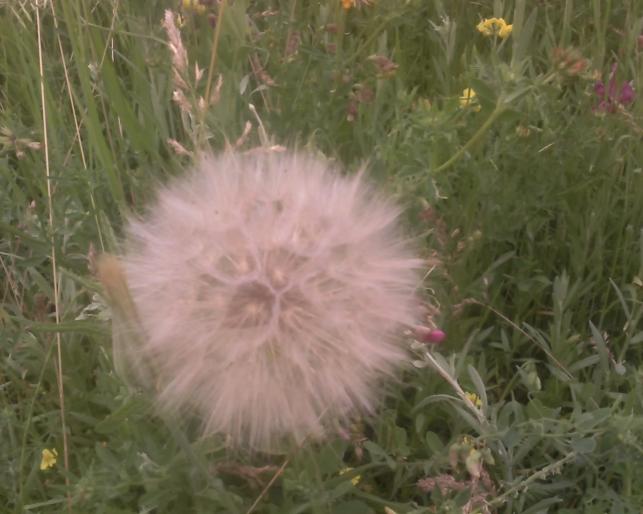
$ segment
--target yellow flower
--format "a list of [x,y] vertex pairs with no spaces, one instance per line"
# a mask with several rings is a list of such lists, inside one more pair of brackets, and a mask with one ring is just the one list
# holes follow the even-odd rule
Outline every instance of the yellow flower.
[[483,19],[476,27],[479,32],[488,37],[497,35],[503,39],[506,39],[512,32],[512,25],[507,23],[503,18],[492,18],[488,19]]
[[56,449],[48,450],[50,449],[43,449],[42,454],[40,466],[40,470],[46,470],[56,465],[57,459],[58,454]]
[[182,8],[187,12],[193,12],[197,14],[204,14],[207,9],[206,5],[202,4],[199,0],[182,0]]
[[[356,475],[350,479],[353,486],[357,486],[361,479],[361,475]],[[339,473],[340,476],[353,470],[353,468],[349,467],[345,467],[340,470]]]
[[482,402],[480,398],[477,394],[469,392],[466,392],[465,395],[471,402],[472,403],[478,408],[482,407]]
[[500,38],[505,39],[511,35],[512,31],[512,24],[504,24],[500,30],[499,30],[498,34]]
[[481,107],[478,102],[476,92],[471,88],[465,88],[459,98],[459,103],[462,108],[470,108],[476,112],[480,111]]

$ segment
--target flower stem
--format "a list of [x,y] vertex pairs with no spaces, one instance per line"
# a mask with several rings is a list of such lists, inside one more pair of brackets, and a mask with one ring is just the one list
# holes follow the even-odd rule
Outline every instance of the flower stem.
[[529,485],[535,481],[543,479],[554,474],[560,474],[562,467],[568,462],[572,460],[577,456],[576,452],[572,452],[564,457],[542,468],[528,477],[524,480],[514,485],[508,489],[502,494],[490,501],[489,505],[491,506],[502,505],[508,498],[522,490],[526,490]]
[[223,0],[220,5],[219,10],[217,14],[217,18],[213,36],[212,46],[206,86],[205,97],[207,102],[209,98],[211,89],[218,50],[221,29],[226,6],[227,6],[227,0]]
[[487,427],[489,424],[481,410],[475,406],[475,405],[466,394],[455,377],[437,361],[430,351],[424,353],[425,357],[433,367],[451,386],[470,411],[473,413],[482,427]]
[[[221,0],[217,14],[216,24],[214,29],[212,43],[208,73],[204,98],[207,106],[209,105],[212,85],[216,63],[221,30],[224,15],[227,4],[227,0]],[[199,136],[205,138],[205,132],[204,128],[205,116],[205,109],[199,114],[200,118]],[[201,141],[199,142],[205,146],[205,141]],[[198,150],[200,145],[196,145]]]
[[498,118],[506,110],[506,106],[502,100],[499,100],[491,114],[475,133],[470,140],[445,162],[432,171],[433,174],[443,171],[451,166],[459,159],[472,147],[479,141]]

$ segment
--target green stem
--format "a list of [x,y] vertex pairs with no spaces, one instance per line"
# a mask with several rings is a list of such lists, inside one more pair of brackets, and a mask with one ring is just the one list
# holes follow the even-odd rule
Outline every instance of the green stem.
[[[212,86],[217,57],[220,38],[224,15],[227,5],[227,0],[222,0],[218,9],[216,23],[213,34],[212,46],[204,99],[207,107],[209,107]],[[197,127],[198,133],[196,137],[197,143],[195,149],[198,151],[206,148],[207,137],[205,133],[205,117],[207,108],[199,112],[199,126]]]
[[27,412],[26,420],[24,424],[19,458],[18,471],[18,504],[16,507],[16,513],[23,512],[25,493],[25,485],[24,471],[26,451],[27,441],[29,434],[29,429],[33,416],[35,405],[40,393],[45,372],[52,354],[54,346],[53,344],[49,344],[33,393]]
[[210,60],[206,85],[205,96],[206,103],[209,100],[213,79],[219,43],[222,24],[225,11],[227,4],[227,0],[223,0],[220,5],[217,15],[216,23],[213,35],[212,47],[210,56]]
[[507,108],[501,99],[497,104],[494,110],[484,123],[480,127],[467,143],[463,146],[451,157],[445,162],[432,171],[433,174],[443,171],[451,166],[482,138],[487,131]]
[[559,473],[563,466],[564,465],[575,458],[577,454],[574,452],[571,453],[557,461],[544,467],[517,484],[511,487],[502,494],[489,502],[489,506],[498,506],[500,505],[512,496],[522,490],[526,490],[529,485],[535,481],[546,478],[552,474]]

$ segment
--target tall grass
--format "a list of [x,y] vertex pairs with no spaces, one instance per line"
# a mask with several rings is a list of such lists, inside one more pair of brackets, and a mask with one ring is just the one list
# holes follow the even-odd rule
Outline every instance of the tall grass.
[[[339,0],[233,0],[201,9],[165,1],[45,2],[10,0],[0,4],[0,340],[0,512],[260,512],[273,513],[474,512],[639,513],[643,500],[643,306],[643,163],[641,101],[620,104],[615,100],[622,83],[643,86],[643,20],[638,2],[383,0],[345,10]],[[414,343],[415,359],[377,417],[359,422],[343,438],[306,446],[288,457],[232,454],[221,439],[196,439],[189,421],[156,418],[147,396],[127,388],[114,371],[110,349],[109,314],[87,260],[89,251],[117,251],[125,215],[143,211],[157,183],[181,172],[201,144],[217,150],[240,139],[248,121],[253,125],[239,149],[264,144],[259,119],[271,144],[296,145],[337,159],[350,171],[367,161],[370,173],[406,206],[408,229],[421,242],[428,265],[423,294],[433,309],[431,319],[448,333],[448,341],[436,350]],[[183,11],[182,37],[188,51],[192,112],[172,101],[175,80],[161,20],[165,8]],[[494,16],[514,24],[510,38],[485,37],[475,29],[480,20]],[[221,74],[220,99],[200,114],[194,110],[214,61],[210,89]],[[594,90],[597,81],[608,82],[613,64],[617,64],[615,99],[606,110]],[[57,450],[57,464],[41,471],[42,450]],[[205,69],[205,78],[194,86],[194,63]],[[460,99],[466,87],[476,91],[474,104]],[[188,155],[178,155],[169,139],[182,145]]]

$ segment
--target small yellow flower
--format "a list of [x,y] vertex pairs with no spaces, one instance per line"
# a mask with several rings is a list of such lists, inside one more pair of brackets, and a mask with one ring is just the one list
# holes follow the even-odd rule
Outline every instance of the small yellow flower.
[[481,107],[478,102],[476,93],[474,89],[470,88],[465,88],[462,92],[462,94],[459,98],[460,107],[465,108],[470,108],[476,112],[480,111]]
[[472,403],[478,408],[482,407],[482,402],[480,398],[477,394],[469,392],[466,392],[465,395],[471,402]]
[[203,14],[207,11],[207,6],[203,4],[198,0],[182,0],[182,7],[184,11],[188,12],[192,12],[196,14]]
[[492,18],[488,19],[483,19],[476,27],[479,32],[488,37],[493,36],[498,36],[505,40],[512,32],[512,25],[507,23],[503,18]]
[[[357,486],[359,483],[361,479],[361,475],[356,475],[350,479],[353,486]],[[353,470],[353,468],[349,467],[345,467],[340,470],[339,473],[340,476],[345,474]]]
[[55,466],[57,459],[58,454],[56,449],[48,450],[50,449],[43,449],[42,454],[40,466],[40,470],[46,470]]
[[499,31],[498,34],[500,38],[505,39],[511,35],[513,29],[513,25],[511,24],[507,24],[505,23]]

